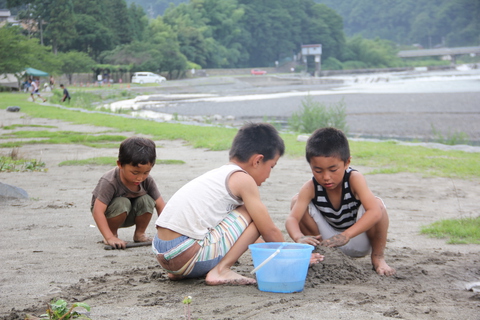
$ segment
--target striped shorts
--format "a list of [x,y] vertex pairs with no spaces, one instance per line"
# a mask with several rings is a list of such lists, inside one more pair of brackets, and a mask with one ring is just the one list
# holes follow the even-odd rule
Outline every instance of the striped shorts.
[[211,229],[202,240],[193,239],[186,236],[182,236],[169,241],[164,241],[155,236],[152,247],[155,254],[161,253],[166,260],[173,259],[196,244],[200,246],[199,250],[184,266],[177,270],[168,270],[170,273],[187,277],[197,277],[206,275],[209,271],[215,267],[235,243],[248,226],[248,222],[241,214],[234,210],[227,215],[216,227]]

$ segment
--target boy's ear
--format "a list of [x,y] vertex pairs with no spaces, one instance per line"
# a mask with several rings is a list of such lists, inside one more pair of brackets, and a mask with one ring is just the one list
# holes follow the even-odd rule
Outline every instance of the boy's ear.
[[118,159],[117,161],[117,165],[120,169],[122,166],[122,165]]
[[345,163],[345,167],[348,167],[350,164],[351,160],[351,156],[350,156]]
[[264,159],[264,155],[260,154],[255,154],[251,156],[250,160],[250,164],[254,167],[258,166],[263,160]]

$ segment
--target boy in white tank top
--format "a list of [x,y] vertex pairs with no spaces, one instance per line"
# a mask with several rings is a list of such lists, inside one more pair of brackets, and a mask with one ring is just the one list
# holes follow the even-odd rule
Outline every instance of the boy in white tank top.
[[[230,269],[233,265],[247,249],[249,245],[257,241],[261,235],[265,242],[285,242],[281,231],[274,223],[261,199],[258,188],[269,176],[272,169],[284,152],[284,143],[275,128],[269,124],[255,124],[251,123],[242,127],[234,139],[229,155],[230,163],[212,170],[189,182],[173,195],[156,221],[157,233],[152,244],[153,249],[161,266],[166,270],[171,280],[205,276],[207,285],[236,284],[254,284],[255,280],[241,275]],[[321,261],[322,255],[316,254],[314,259]]]

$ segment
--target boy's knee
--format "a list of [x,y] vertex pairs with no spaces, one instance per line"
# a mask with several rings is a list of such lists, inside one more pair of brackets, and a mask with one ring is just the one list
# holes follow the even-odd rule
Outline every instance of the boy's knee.
[[137,215],[142,215],[146,213],[153,213],[153,211],[155,207],[155,201],[152,197],[147,194],[135,199],[134,207],[134,211],[137,212]]
[[117,198],[116,198],[109,204],[105,213],[107,219],[115,217],[120,215],[124,213],[128,214],[131,210],[132,205],[129,199],[124,197],[119,197]]

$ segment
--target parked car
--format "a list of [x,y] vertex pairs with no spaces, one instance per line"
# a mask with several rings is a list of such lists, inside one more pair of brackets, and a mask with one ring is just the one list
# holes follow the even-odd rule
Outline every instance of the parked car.
[[265,75],[267,72],[268,71],[256,69],[252,69],[251,71],[251,75]]
[[136,83],[142,84],[146,83],[160,83],[167,80],[166,79],[166,78],[157,74],[149,72],[136,72],[132,77],[131,83]]

